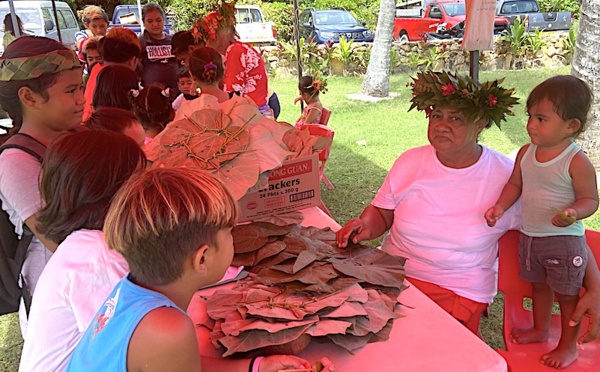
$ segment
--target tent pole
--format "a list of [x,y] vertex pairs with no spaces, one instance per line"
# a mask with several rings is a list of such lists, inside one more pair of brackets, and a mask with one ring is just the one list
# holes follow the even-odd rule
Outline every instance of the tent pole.
[[[137,6],[139,14],[140,20],[139,18],[140,26],[140,34],[143,34],[144,32],[144,26],[142,18],[142,12],[141,1],[139,0],[137,0]],[[164,21],[166,22],[166,18]]]
[[[302,77],[303,73],[302,60],[301,62],[302,53],[300,45],[299,25],[299,21],[298,16],[299,18],[298,0],[293,0],[294,16],[294,39],[296,46],[297,58],[297,62],[298,80]],[[300,106],[302,112],[304,108],[304,103],[302,100]]]
[[18,21],[16,13],[14,6],[13,0],[9,0],[9,5],[11,16],[15,38],[19,38],[21,35],[18,25]]
[[479,50],[469,51],[469,72],[471,79],[475,82],[479,82]]
[[63,43],[62,37],[59,24],[58,18],[58,14],[55,2],[55,0],[52,0],[52,5],[54,16],[56,23],[57,33],[58,39],[60,43]]

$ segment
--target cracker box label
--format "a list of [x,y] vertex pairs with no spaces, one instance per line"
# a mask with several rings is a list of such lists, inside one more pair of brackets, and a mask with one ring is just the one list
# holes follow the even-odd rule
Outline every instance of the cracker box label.
[[320,200],[318,159],[318,155],[314,155],[285,161],[279,168],[272,170],[269,174],[268,186],[255,192],[246,194],[239,202],[241,213],[241,221],[247,221],[253,218],[281,214],[319,205]]

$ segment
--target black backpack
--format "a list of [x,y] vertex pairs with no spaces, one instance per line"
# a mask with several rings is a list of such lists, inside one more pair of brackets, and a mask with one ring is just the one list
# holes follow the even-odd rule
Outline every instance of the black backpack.
[[[21,271],[28,247],[33,237],[32,232],[24,225],[21,239],[16,235],[14,225],[10,222],[8,213],[4,210],[0,208],[0,315],[18,311],[21,297],[24,299],[25,306],[28,314],[31,303],[31,295],[25,285],[25,281],[21,277]],[[47,147],[30,136],[22,133],[18,133],[11,136],[0,148],[0,153],[9,148],[16,148],[26,152],[34,157],[41,163]],[[22,287],[18,284],[21,278]]]

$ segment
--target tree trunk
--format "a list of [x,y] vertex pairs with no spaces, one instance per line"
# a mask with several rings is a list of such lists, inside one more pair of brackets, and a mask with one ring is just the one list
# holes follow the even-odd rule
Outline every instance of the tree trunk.
[[590,116],[587,128],[576,141],[586,153],[595,167],[597,171],[600,171],[600,2],[597,0],[583,0],[581,6],[581,12],[580,23],[572,66],[572,75],[579,77],[587,82],[590,86],[594,94]]
[[395,0],[380,0],[380,9],[375,37],[367,71],[360,89],[360,93],[365,95],[377,97],[387,97],[389,93],[390,65],[390,56],[395,14]]

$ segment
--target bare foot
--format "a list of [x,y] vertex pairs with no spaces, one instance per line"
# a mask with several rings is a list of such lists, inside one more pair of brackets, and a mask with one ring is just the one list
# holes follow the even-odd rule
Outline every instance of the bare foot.
[[539,342],[543,342],[547,340],[549,336],[549,331],[539,331],[532,327],[532,328],[523,329],[521,328],[516,328],[511,331],[511,339],[514,343],[521,344],[535,343]]
[[552,368],[561,369],[565,368],[574,362],[578,356],[578,352],[575,344],[571,347],[564,347],[562,348],[558,347],[552,351],[542,356],[541,360],[543,364]]

